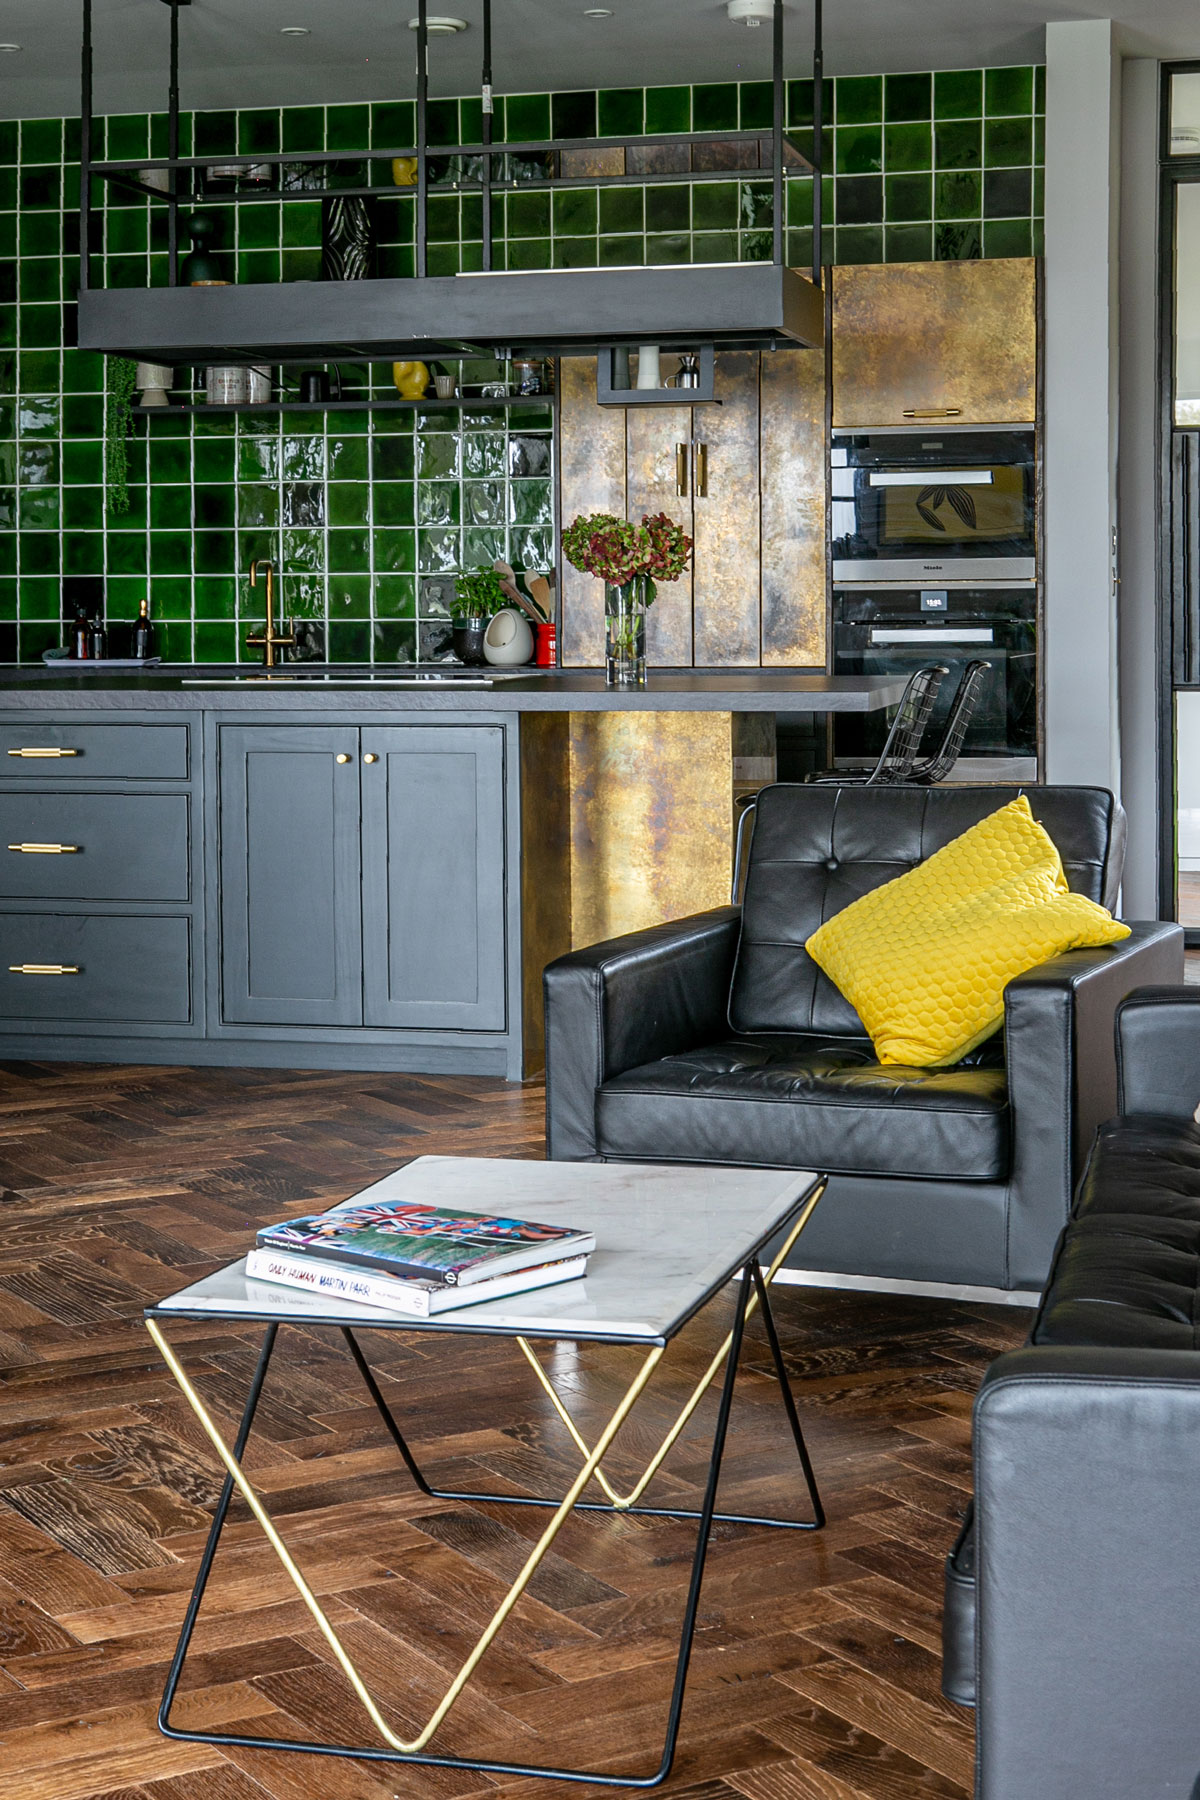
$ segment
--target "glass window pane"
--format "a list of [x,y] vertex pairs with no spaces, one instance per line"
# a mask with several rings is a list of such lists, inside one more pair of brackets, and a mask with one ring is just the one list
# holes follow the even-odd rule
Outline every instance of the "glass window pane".
[[1200,184],[1188,183],[1177,188],[1175,263],[1175,425],[1200,427]]
[[1170,124],[1170,154],[1195,157],[1200,156],[1200,72],[1173,75],[1171,79]]

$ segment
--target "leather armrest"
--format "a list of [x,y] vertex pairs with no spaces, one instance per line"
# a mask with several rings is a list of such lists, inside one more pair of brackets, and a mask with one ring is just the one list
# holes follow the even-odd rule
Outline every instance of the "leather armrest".
[[1186,1650],[1195,1633],[1196,1544],[1200,1536],[1200,1352],[1063,1347],[1021,1350],[1002,1357],[990,1367],[976,1402],[974,1427],[978,1628],[978,1794],[985,1800],[1037,1795],[1037,1800],[1123,1800],[1136,1794],[1191,1794],[1199,1765],[1192,1672]]
[[583,1160],[596,1156],[595,1091],[605,1080],[644,1063],[727,1036],[726,1008],[740,925],[740,909],[729,907],[651,928],[574,952],[550,964],[545,970],[547,1153],[551,1160]]
[[1056,1239],[1068,1215],[1072,1192],[1098,1125],[1117,1111],[1114,1021],[1118,1005],[1132,989],[1145,983],[1183,979],[1183,933],[1178,925],[1153,922],[1131,924],[1131,937],[1113,946],[1071,951],[1015,978],[1005,992],[1006,1061],[1012,1122],[1013,1161],[1009,1213],[1009,1277],[1014,1287],[1042,1288]]
[[1118,1111],[1125,1113],[1146,1113],[1191,1119],[1200,1100],[1200,988],[1177,986],[1138,987],[1123,999],[1117,1013]]

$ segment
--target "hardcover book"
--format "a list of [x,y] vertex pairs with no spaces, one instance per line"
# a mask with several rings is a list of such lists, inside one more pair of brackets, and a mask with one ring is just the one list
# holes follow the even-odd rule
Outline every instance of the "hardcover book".
[[587,1254],[595,1248],[595,1233],[519,1219],[423,1204],[367,1198],[370,1190],[320,1214],[309,1215],[261,1229],[256,1236],[259,1248],[323,1259],[404,1279],[427,1279],[446,1286],[464,1286],[541,1264]]
[[246,1256],[246,1278],[271,1282],[332,1298],[415,1317],[432,1317],[442,1312],[582,1278],[587,1270],[587,1256],[578,1255],[460,1286],[425,1279],[405,1280],[291,1253],[278,1252],[259,1247]]

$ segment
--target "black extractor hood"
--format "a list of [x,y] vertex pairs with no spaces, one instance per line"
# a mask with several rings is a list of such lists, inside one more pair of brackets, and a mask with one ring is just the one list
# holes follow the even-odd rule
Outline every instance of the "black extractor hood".
[[[93,179],[166,207],[169,285],[148,289],[94,287],[91,254],[82,258],[78,327],[80,347],[158,364],[277,363],[318,360],[395,360],[487,353],[588,354],[614,344],[741,348],[812,347],[824,341],[824,299],[821,283],[821,0],[815,0],[813,161],[784,127],[783,3],[773,0],[773,119],[769,130],[492,143],[490,0],[485,0],[481,140],[472,144],[429,146],[426,0],[418,0],[417,144],[362,152],[347,179],[346,153],[254,156],[255,176],[276,203],[323,194],[398,197],[390,163],[411,157],[416,272],[413,276],[262,284],[183,285],[180,254],[191,206],[226,207],[268,197],[261,187],[212,193],[213,158],[179,156],[179,8],[192,0],[166,0],[171,16],[167,157],[137,162],[100,162],[91,157],[91,0],[84,0],[82,179],[82,244],[98,242],[92,203]],[[772,259],[752,262],[502,272],[493,267],[492,196],[511,186],[512,158],[526,157],[521,189],[727,181],[753,166],[773,190]],[[483,269],[476,274],[427,275],[427,203],[451,157],[457,173],[469,168],[483,204]],[[812,269],[800,272],[784,263],[785,175],[812,175]],[[672,169],[662,169],[664,146],[671,146]],[[529,158],[539,172],[528,179]]]

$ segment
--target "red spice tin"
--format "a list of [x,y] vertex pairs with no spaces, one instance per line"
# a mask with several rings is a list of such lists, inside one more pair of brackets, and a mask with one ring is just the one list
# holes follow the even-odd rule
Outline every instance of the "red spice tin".
[[556,662],[556,626],[554,622],[537,623],[535,628],[536,640],[535,665],[541,667],[554,667]]

